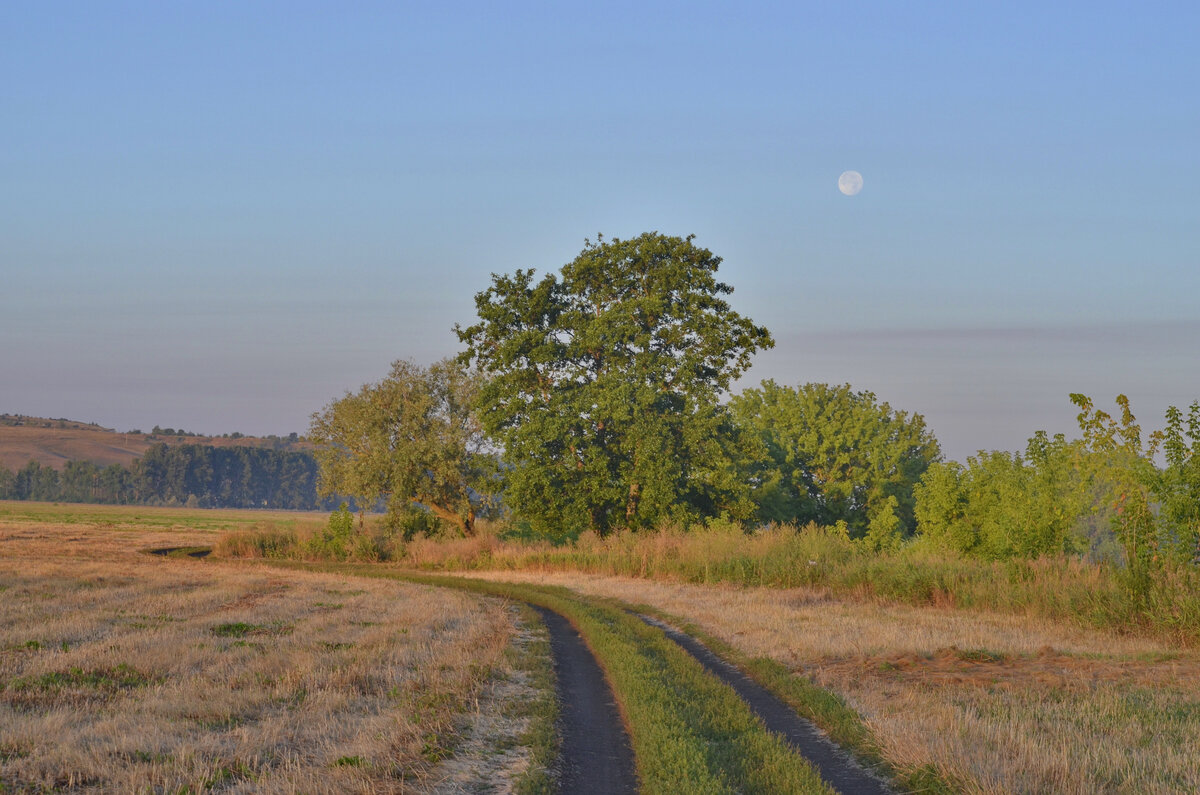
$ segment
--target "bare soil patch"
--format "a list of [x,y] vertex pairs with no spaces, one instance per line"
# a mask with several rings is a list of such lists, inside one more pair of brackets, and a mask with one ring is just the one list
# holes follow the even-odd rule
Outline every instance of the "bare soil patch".
[[810,674],[846,680],[873,678],[883,682],[899,682],[930,687],[972,687],[1013,689],[1040,688],[1055,691],[1091,692],[1097,688],[1110,686],[1175,687],[1186,681],[1200,681],[1200,658],[1166,653],[1151,659],[1109,658],[1067,654],[1047,646],[1032,655],[1009,655],[987,650],[950,647],[927,653],[901,653],[823,658],[797,668]]

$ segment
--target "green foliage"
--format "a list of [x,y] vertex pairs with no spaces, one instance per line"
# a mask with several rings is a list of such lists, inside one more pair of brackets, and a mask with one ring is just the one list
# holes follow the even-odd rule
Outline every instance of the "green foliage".
[[349,509],[347,503],[343,502],[336,511],[332,512],[325,528],[311,537],[306,544],[306,553],[313,558],[327,560],[345,560],[351,556],[354,539],[354,518]]
[[633,239],[588,242],[576,260],[537,281],[531,269],[493,278],[492,286],[475,296],[479,323],[455,330],[467,349],[461,359],[475,362],[490,378],[479,396],[483,425],[504,447],[506,460],[512,467],[505,501],[543,534],[653,527],[666,520],[687,524],[711,516],[747,517],[752,509],[737,465],[743,444],[719,398],[747,367],[754,351],[774,344],[768,332],[730,309],[723,297],[733,290],[715,277],[721,259],[687,239],[648,233]]
[[414,502],[420,504],[467,535],[473,535],[476,515],[489,507],[499,488],[498,466],[472,410],[480,385],[480,377],[450,359],[425,368],[408,361],[396,361],[389,376],[378,383],[364,385],[357,394],[348,394],[313,415],[309,437],[319,446],[316,455],[320,465],[321,494],[339,493],[355,496],[364,508],[385,500],[390,515],[399,515]]
[[[1123,547],[1127,565],[1123,575],[1129,592],[1147,604],[1154,599],[1155,589],[1179,566],[1193,567],[1200,551],[1200,457],[1200,403],[1193,403],[1186,421],[1174,405],[1166,411],[1166,429],[1150,434],[1145,440],[1126,396],[1118,394],[1116,402],[1121,410],[1119,419],[1099,409],[1085,395],[1073,394],[1070,399],[1081,409],[1078,418],[1083,437],[1082,469],[1107,499],[1113,528]],[[1168,463],[1165,469],[1157,467],[1155,460],[1161,449]]]
[[16,482],[15,474],[10,470],[0,465],[0,499],[4,500],[19,499],[17,495],[15,486]]
[[940,447],[920,415],[895,410],[868,391],[854,392],[849,385],[808,384],[794,388],[777,385],[774,381],[764,381],[760,388],[747,389],[730,402],[738,424],[762,442],[761,454],[750,469],[760,521],[768,522],[833,524],[844,521],[853,538],[867,536],[871,547],[894,546],[902,536],[910,535],[915,527],[913,487],[932,462],[940,459]]
[[407,541],[419,535],[430,537],[439,535],[443,527],[443,523],[436,515],[420,506],[395,503],[389,506],[389,510],[384,520],[388,529]]
[[1192,402],[1186,421],[1180,411],[1173,405],[1166,412],[1166,426],[1161,436],[1161,444],[1168,465],[1153,484],[1154,494],[1158,501],[1170,548],[1178,560],[1189,562],[1200,562],[1200,402]]
[[998,451],[982,452],[969,458],[965,467],[954,462],[933,464],[915,489],[915,512],[921,535],[934,547],[993,559],[1030,558],[1081,551],[1084,544],[1076,529],[1088,506],[1082,482],[1074,466],[1079,446],[1067,442],[1061,434],[1051,438],[1039,431],[1028,443],[1025,456]]

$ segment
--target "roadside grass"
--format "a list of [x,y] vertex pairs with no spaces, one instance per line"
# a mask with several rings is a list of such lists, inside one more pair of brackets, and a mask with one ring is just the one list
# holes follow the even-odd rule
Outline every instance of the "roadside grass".
[[589,533],[566,545],[504,537],[498,529],[471,539],[417,539],[405,545],[396,562],[428,570],[499,570],[572,571],[703,584],[730,584],[755,587],[827,589],[836,596],[876,602],[1036,615],[1081,626],[1154,637],[1187,646],[1200,646],[1200,568],[1187,566],[1163,571],[1142,597],[1130,593],[1117,567],[1066,557],[994,562],[939,552],[914,544],[893,552],[872,551],[827,528],[811,525],[800,529],[780,525],[749,534],[734,526],[617,534],[602,538]]
[[538,613],[522,603],[510,603],[505,608],[514,616],[516,629],[511,642],[468,708],[464,728],[455,739],[453,754],[439,765],[432,786],[436,792],[487,792],[508,788],[518,795],[547,795],[556,792],[557,762],[560,740],[557,731],[558,706],[548,630]]
[[358,564],[321,564],[280,561],[273,565],[382,577],[494,595],[542,606],[564,615],[577,628],[609,677],[629,730],[643,793],[832,793],[811,766],[766,728],[734,691],[704,671],[703,667],[664,635],[619,607],[578,597],[566,589],[403,572]]
[[551,795],[556,791],[554,766],[558,756],[560,744],[556,726],[560,711],[556,695],[556,681],[548,633],[538,614],[522,603],[519,607],[522,621],[525,625],[536,628],[526,645],[510,647],[514,666],[525,673],[529,679],[528,684],[535,694],[534,698],[510,704],[506,716],[510,719],[527,719],[527,726],[520,738],[520,744],[530,749],[530,761],[525,771],[514,783],[513,791],[518,795]]
[[[514,613],[500,601],[411,584],[306,572],[281,573],[248,565],[142,555],[135,551],[166,535],[154,528],[127,535],[74,523],[61,527],[38,521],[0,527],[0,782],[14,790],[193,791],[216,789],[323,792],[426,789],[439,779],[442,761],[455,751],[469,712],[504,657],[514,631]],[[195,531],[179,530],[174,545],[189,542]]]

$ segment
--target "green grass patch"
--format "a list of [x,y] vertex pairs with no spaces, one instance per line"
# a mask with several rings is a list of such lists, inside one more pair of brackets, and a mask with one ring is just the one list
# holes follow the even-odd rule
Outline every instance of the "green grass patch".
[[294,630],[294,626],[282,623],[262,624],[252,624],[244,622],[234,622],[217,625],[211,628],[212,634],[220,637],[243,638],[249,636],[277,636],[288,635]]
[[1003,663],[1008,659],[1008,655],[1001,652],[984,649],[954,649],[955,655],[961,660],[965,662],[980,663]]
[[253,781],[257,777],[253,767],[239,761],[219,766],[210,773],[201,783],[201,789],[205,791],[225,788],[240,781]]
[[35,676],[17,678],[8,683],[7,688],[15,692],[34,691],[52,692],[67,689],[89,689],[110,693],[142,687],[161,682],[160,678],[149,676],[123,663],[111,668],[87,669],[73,667],[65,671],[57,671]]
[[29,756],[31,752],[28,747],[14,743],[4,743],[0,745],[0,763],[5,763],[14,760],[23,759]]

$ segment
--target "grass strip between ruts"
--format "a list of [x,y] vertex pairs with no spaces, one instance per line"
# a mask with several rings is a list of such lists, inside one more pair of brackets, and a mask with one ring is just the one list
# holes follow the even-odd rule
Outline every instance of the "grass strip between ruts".
[[768,730],[733,690],[706,672],[700,664],[659,631],[619,607],[584,598],[564,588],[493,582],[470,578],[436,576],[378,568],[368,565],[261,561],[273,565],[404,580],[415,583],[454,588],[532,603],[562,614],[578,629],[610,680],[628,726],[642,792],[651,794],[768,793],[834,793],[807,761]]

